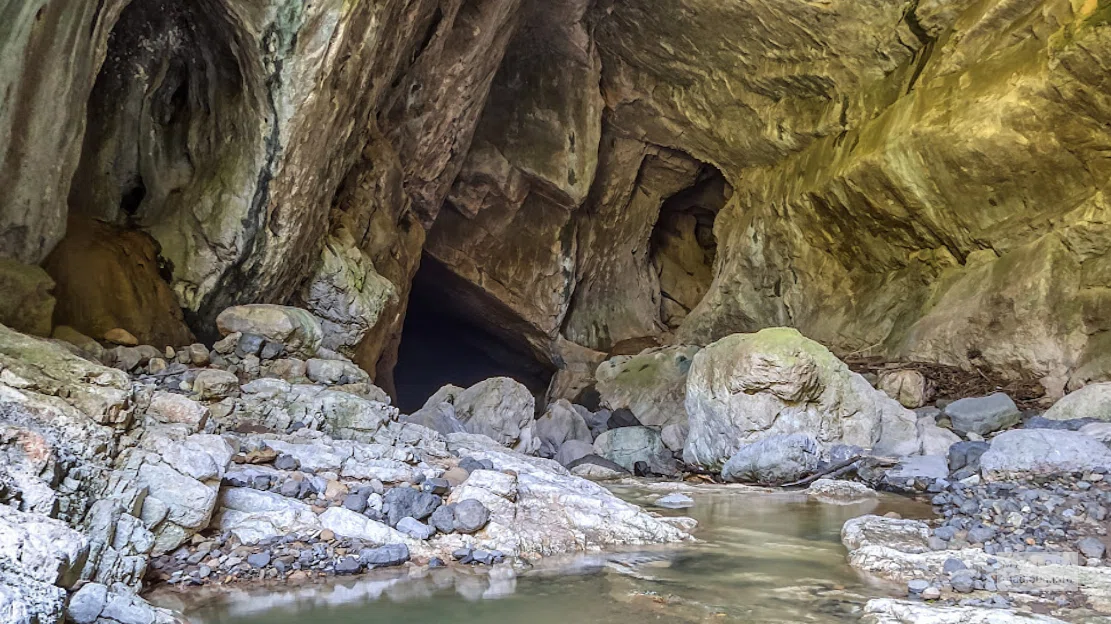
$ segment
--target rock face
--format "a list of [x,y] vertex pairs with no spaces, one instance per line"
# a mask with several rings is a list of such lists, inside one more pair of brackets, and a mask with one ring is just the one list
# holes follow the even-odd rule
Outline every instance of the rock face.
[[737,334],[711,344],[696,355],[687,382],[686,410],[690,419],[690,431],[683,457],[687,462],[718,468],[744,446],[777,434],[808,433],[814,436],[824,457],[824,445],[847,444],[898,454],[912,454],[919,450],[914,414],[852,372],[826,349],[792,329],[769,329],[753,334]]

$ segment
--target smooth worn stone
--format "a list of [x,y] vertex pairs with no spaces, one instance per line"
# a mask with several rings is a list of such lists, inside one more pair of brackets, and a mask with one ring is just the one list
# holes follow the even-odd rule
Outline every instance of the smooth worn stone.
[[455,504],[453,509],[455,517],[454,526],[456,531],[467,534],[477,532],[486,526],[490,519],[490,510],[478,500],[470,499],[466,499]]
[[906,455],[918,452],[922,446],[916,425],[918,417],[850,370],[827,349],[790,328],[771,328],[752,334],[733,334],[698,351],[688,377],[686,405],[690,427],[684,454],[684,461],[711,469],[720,467],[743,447],[773,436],[812,432],[822,446],[841,444],[860,446],[883,454]]
[[983,435],[1011,427],[1019,422],[1021,414],[1011,398],[1003,393],[995,393],[988,396],[961,399],[950,404],[943,409],[943,415],[951,420],[953,430],[961,434],[972,433]]
[[114,328],[106,331],[103,337],[106,342],[122,346],[133,347],[139,345],[139,340],[130,332],[122,328]]
[[1083,419],[1088,419],[1111,422],[1111,382],[1090,384],[1070,393],[1059,400],[1044,413],[1043,417],[1049,420],[1064,421]]
[[438,531],[445,534],[454,532],[455,528],[455,520],[454,505],[440,505],[432,514],[429,518],[429,524]]
[[408,561],[410,557],[409,547],[404,544],[389,544],[381,547],[364,549],[359,552],[359,561],[369,568],[375,568],[395,566],[400,565]]
[[568,401],[561,399],[551,404],[543,416],[536,420],[535,427],[535,433],[540,442],[538,453],[541,457],[551,458],[556,456],[562,447],[569,441],[577,441],[588,444],[594,440],[589,428],[583,418]]
[[826,479],[817,479],[807,489],[807,495],[821,502],[840,504],[850,504],[875,499],[878,493],[860,482]]
[[987,451],[990,445],[986,442],[961,441],[953,444],[949,447],[947,459],[949,472],[953,473],[966,468],[974,472],[979,470],[980,457]]
[[306,310],[285,306],[265,304],[254,304],[227,308],[216,317],[217,326],[223,336],[236,332],[255,334],[270,340],[284,344],[291,352],[302,353],[311,357],[316,354],[323,340],[323,332],[319,320]]
[[336,564],[335,569],[336,574],[355,574],[361,571],[363,567],[363,565],[359,558],[352,556],[342,557]]
[[269,565],[271,561],[271,554],[268,550],[263,552],[251,554],[247,558],[247,563],[254,568],[263,568]]
[[239,393],[239,380],[235,375],[228,372],[214,369],[207,369],[198,373],[193,382],[193,391],[202,400],[220,400]]
[[441,402],[434,405],[424,407],[410,415],[403,415],[399,416],[399,421],[426,427],[445,436],[452,433],[458,433],[466,431],[462,423],[456,418],[454,405],[447,402]]
[[300,462],[293,456],[283,453],[279,453],[275,459],[273,464],[276,469],[286,471],[293,471],[300,468]]
[[930,390],[928,380],[920,371],[910,369],[885,371],[879,373],[877,388],[896,400],[906,408],[913,409],[923,406],[930,398]]
[[[524,440],[521,435],[527,428],[530,432],[534,422],[535,400],[531,392],[523,385],[509,378],[499,377],[485,380],[459,393],[453,401],[456,418],[462,423],[467,432],[487,436],[502,446],[511,447],[526,453],[538,450],[540,442],[534,438]],[[535,446],[532,448],[517,448],[522,443]]]
[[1072,472],[1090,471],[1097,468],[1111,467],[1111,450],[1094,438],[1081,432],[1046,430],[1029,430],[1021,429],[1001,433],[992,439],[989,450],[982,455],[980,461],[982,474],[986,479],[994,480],[1030,474],[1048,475]]
[[670,425],[687,425],[687,416],[685,406],[687,376],[695,354],[701,349],[697,346],[687,345],[678,345],[648,349],[634,355],[621,355],[608,359],[598,366],[595,372],[596,387],[603,405],[615,411],[628,410],[637,422],[626,426],[644,425],[660,430]]
[[1105,545],[1097,538],[1091,536],[1080,539],[1077,543],[1077,547],[1081,554],[1088,559],[1102,559],[1106,550]]
[[618,464],[633,472],[636,462],[644,462],[651,473],[666,475],[676,474],[677,469],[672,452],[665,446],[659,433],[653,429],[640,426],[611,429],[600,435],[594,442],[594,453]]
[[424,540],[428,540],[437,530],[427,524],[421,522],[410,517],[407,517],[400,520],[397,525],[397,529],[401,532],[415,539]]
[[722,469],[722,477],[727,481],[775,485],[796,481],[816,471],[820,461],[820,448],[814,438],[806,434],[797,433],[786,435],[773,435],[743,447],[732,456]]
[[693,507],[695,503],[693,499],[683,494],[677,493],[673,493],[660,497],[654,501],[653,505],[664,508],[673,509],[681,509]]
[[384,498],[390,525],[395,526],[403,517],[411,517],[419,520],[423,520],[431,515],[441,503],[441,498],[435,495],[406,487],[395,487],[387,492]]
[[621,465],[599,456],[591,454],[571,462],[567,467],[573,475],[591,480],[605,480],[618,479],[628,476],[632,473]]
[[571,463],[588,455],[594,454],[594,443],[577,440],[567,440],[559,449],[554,458],[555,461],[568,468]]

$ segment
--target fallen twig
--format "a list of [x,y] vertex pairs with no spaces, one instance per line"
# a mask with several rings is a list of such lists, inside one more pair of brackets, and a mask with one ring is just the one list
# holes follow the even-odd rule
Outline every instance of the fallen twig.
[[855,455],[844,461],[830,466],[820,471],[809,476],[791,483],[784,484],[780,487],[794,487],[808,484],[830,474],[850,467],[865,456],[861,455]]

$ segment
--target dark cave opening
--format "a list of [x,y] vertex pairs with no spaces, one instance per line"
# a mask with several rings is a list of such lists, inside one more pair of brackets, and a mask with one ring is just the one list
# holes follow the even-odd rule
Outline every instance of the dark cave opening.
[[418,410],[433,393],[446,384],[468,387],[487,378],[501,376],[513,378],[538,395],[545,393],[556,368],[544,360],[530,347],[521,327],[522,323],[506,306],[454,274],[435,259],[426,254],[415,277],[404,324],[394,376],[397,407],[407,414]]

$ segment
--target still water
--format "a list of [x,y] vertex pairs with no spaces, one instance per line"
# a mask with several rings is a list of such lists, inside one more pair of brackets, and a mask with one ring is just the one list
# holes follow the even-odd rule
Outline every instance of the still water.
[[[698,543],[644,548],[546,561],[539,567],[515,570],[507,565],[491,569],[439,570],[337,580],[319,584],[226,589],[219,593],[163,592],[150,598],[166,606],[182,610],[197,624],[439,624],[566,624],[581,622],[605,624],[686,623],[824,623],[857,621],[862,605],[870,598],[897,594],[898,588],[862,578],[848,566],[838,535],[844,521],[859,514],[895,511],[906,517],[927,517],[928,506],[884,495],[878,501],[842,506],[814,503],[801,494],[756,491],[740,487],[700,486],[681,490],[696,499],[695,507],[679,512],[660,510],[662,514],[689,515],[699,520]],[[647,506],[674,485],[614,485],[613,491],[624,498]]]

